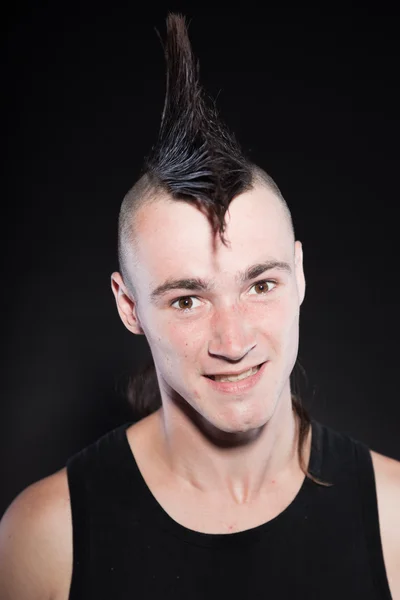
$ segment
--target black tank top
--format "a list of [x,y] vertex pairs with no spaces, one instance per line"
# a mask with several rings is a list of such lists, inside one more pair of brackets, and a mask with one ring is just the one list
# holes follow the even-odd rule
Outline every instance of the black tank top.
[[305,478],[301,488],[291,504],[275,518],[254,528],[230,534],[207,534],[188,529],[172,519],[151,493],[137,465],[126,436],[127,423],[111,431],[67,460],[67,468],[73,524],[73,570],[69,600],[226,600],[286,599],[357,600],[391,600],[381,544],[374,473],[370,452],[365,444],[312,419],[313,430],[309,472],[327,482],[334,483],[333,487],[324,487]]

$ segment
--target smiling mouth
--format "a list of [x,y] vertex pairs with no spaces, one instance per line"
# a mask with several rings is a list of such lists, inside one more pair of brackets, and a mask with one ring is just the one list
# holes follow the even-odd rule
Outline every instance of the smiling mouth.
[[226,382],[236,382],[251,376],[255,374],[259,370],[263,363],[259,365],[251,368],[244,372],[237,375],[207,375],[205,376],[215,381]]

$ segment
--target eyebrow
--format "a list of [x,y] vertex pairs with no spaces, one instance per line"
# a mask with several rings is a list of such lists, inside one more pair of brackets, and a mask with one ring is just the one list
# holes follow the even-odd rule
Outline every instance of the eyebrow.
[[[179,289],[183,289],[191,291],[195,291],[208,292],[213,290],[215,283],[213,280],[207,280],[200,278],[184,278],[180,279],[168,279],[163,283],[155,288],[149,296],[153,302],[171,290]],[[269,260],[264,262],[253,265],[242,271],[237,273],[235,278],[241,285],[272,269],[280,270],[292,274],[291,266],[286,262],[274,260]]]

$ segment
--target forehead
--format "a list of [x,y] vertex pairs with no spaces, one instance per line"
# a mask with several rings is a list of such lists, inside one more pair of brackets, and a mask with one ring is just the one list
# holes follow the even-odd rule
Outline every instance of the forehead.
[[215,241],[207,216],[194,205],[183,201],[177,201],[162,197],[142,207],[135,216],[135,270],[134,279],[140,278],[139,284],[155,285],[167,277],[196,276],[201,277],[230,276],[254,263],[264,260],[273,259],[292,262],[294,242],[287,214],[281,202],[269,189],[259,186],[236,197],[231,203],[225,217],[226,228],[224,234],[229,246],[224,246],[218,236]]

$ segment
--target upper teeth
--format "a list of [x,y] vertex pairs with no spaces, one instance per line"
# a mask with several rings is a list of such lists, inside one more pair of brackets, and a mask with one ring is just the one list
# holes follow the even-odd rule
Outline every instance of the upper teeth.
[[253,374],[258,370],[258,366],[256,366],[238,375],[216,375],[212,377],[217,381],[237,381],[245,378]]

